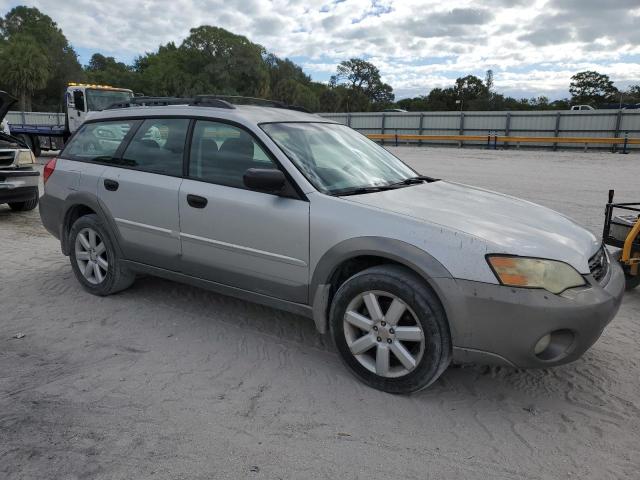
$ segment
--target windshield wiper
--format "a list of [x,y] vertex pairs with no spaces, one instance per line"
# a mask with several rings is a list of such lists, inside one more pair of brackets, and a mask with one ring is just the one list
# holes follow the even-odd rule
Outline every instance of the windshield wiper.
[[380,186],[373,186],[361,187],[347,188],[335,190],[330,192],[331,195],[336,196],[340,196],[357,195],[362,194],[371,193],[393,189],[398,188],[398,185],[382,185]]
[[424,176],[417,176],[413,177],[410,177],[398,182],[389,185],[408,185],[419,184],[425,182],[429,183],[439,180],[432,177]]
[[334,190],[330,192],[331,195],[338,196],[357,195],[401,188],[405,186],[420,184],[424,182],[431,183],[439,180],[434,178],[426,176],[417,176],[413,177],[410,177],[401,181],[383,185],[378,185],[363,187],[357,187]]

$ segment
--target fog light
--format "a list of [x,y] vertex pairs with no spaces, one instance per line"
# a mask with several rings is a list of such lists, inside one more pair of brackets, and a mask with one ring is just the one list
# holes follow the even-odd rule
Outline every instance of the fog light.
[[534,348],[534,355],[538,355],[545,351],[549,345],[551,341],[551,334],[547,334],[545,335],[539,339]]

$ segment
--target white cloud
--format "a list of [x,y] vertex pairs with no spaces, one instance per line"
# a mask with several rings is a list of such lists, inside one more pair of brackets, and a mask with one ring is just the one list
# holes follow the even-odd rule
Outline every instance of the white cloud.
[[[216,25],[247,37],[279,55],[300,58],[305,69],[319,78],[327,78],[340,60],[356,56],[370,58],[381,70],[384,79],[391,84],[399,95],[427,93],[430,88],[451,84],[457,76],[472,73],[480,75],[488,68],[494,69],[496,88],[529,96],[541,94],[565,96],[570,76],[584,66],[609,74],[616,83],[639,82],[640,30],[637,26],[640,10],[639,0],[611,0],[603,4],[601,0],[487,0],[481,3],[473,0],[325,0],[321,3],[298,0],[111,0],[107,3],[84,0],[25,0],[25,4],[36,6],[55,20],[76,48],[93,50],[125,58],[156,49],[160,44],[172,41],[178,43],[188,35],[190,28],[204,24]],[[5,12],[15,3],[11,0],[0,0],[0,14]]]

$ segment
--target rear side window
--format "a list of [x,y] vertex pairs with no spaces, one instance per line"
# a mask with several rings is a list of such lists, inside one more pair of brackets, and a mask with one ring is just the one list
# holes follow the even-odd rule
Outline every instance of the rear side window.
[[181,176],[182,172],[184,146],[189,123],[189,119],[147,119],[139,127],[125,151],[119,163],[124,166],[150,172],[174,176]]
[[250,168],[272,169],[277,168],[264,151],[248,132],[235,126],[223,123],[210,121],[197,121],[194,127],[189,166],[189,177],[214,183],[239,188],[244,188],[243,175]]
[[66,158],[83,161],[108,162],[112,162],[117,151],[126,136],[134,125],[135,121],[120,121],[101,122],[84,124],[69,142],[61,155]]

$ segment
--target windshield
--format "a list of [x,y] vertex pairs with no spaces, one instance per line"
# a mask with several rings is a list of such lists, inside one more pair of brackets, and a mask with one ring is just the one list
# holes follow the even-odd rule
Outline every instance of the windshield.
[[260,126],[317,189],[325,193],[338,194],[369,188],[384,187],[416,177],[416,172],[410,168],[382,147],[347,126],[327,123],[268,123]]
[[98,111],[103,110],[118,102],[125,102],[133,98],[133,92],[101,89],[87,89],[86,92],[88,111]]

